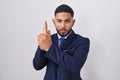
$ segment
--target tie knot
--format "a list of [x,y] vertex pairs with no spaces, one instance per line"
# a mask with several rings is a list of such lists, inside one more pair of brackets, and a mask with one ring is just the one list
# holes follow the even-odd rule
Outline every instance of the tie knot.
[[61,37],[60,40],[62,42],[66,39]]
[[64,42],[65,42],[65,38],[62,37],[59,39],[60,41],[59,47],[62,47]]

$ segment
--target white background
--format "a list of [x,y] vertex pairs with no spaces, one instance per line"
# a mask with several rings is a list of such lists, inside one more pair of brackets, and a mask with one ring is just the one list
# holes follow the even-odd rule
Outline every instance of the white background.
[[81,35],[89,38],[91,42],[90,49],[90,51],[86,62],[83,68],[82,69],[81,73],[83,80],[120,80],[120,27],[120,0],[42,0],[0,0],[0,80],[42,80],[44,76],[45,72],[45,67],[43,70],[39,71],[34,70],[32,63],[32,60],[34,56],[35,52],[37,48],[37,36],[41,31],[42,33],[42,28],[44,20],[47,20],[48,22],[49,29],[51,30],[52,34],[55,33],[55,29],[52,20],[54,17],[54,11],[57,6],[63,3],[65,3],[69,5],[74,9],[76,22],[73,28],[75,32]]

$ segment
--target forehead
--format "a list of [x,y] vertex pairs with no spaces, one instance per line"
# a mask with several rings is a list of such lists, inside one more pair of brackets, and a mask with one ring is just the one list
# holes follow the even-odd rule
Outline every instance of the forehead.
[[62,19],[60,20],[71,19],[72,18],[71,14],[67,12],[60,12],[56,14],[55,19]]

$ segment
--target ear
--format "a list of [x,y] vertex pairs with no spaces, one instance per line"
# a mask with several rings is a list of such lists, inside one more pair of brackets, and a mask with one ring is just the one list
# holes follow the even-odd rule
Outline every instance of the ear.
[[73,21],[72,28],[73,26],[74,25],[76,20],[74,18]]
[[52,19],[53,24],[55,25],[55,21],[56,20]]
[[73,21],[73,25],[74,25],[76,20],[74,18]]

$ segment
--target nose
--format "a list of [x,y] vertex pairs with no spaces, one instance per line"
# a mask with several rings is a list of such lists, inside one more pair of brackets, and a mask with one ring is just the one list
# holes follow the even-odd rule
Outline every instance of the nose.
[[61,27],[62,28],[66,27],[65,26],[65,22],[62,22]]

